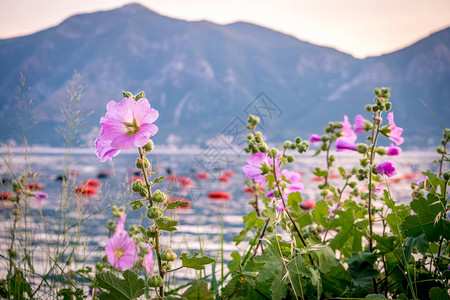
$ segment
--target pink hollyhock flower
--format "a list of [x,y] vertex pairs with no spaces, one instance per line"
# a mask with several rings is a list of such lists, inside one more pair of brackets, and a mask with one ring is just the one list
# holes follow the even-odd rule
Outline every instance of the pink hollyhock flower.
[[348,119],[347,115],[345,115],[344,118],[344,122],[342,122],[342,127],[341,131],[343,135],[342,134],[342,138],[343,138],[350,142],[355,143],[357,139],[357,135],[355,133],[352,129],[352,126]]
[[113,266],[117,268],[121,271],[132,268],[138,260],[139,249],[136,245],[134,241],[126,232],[123,232],[119,234],[114,234],[111,238],[107,240],[105,251],[109,263]]
[[34,196],[36,200],[37,206],[39,208],[40,208],[43,201],[43,200],[48,198],[48,194],[47,194],[43,192],[37,192],[33,194],[35,195]]
[[341,152],[347,150],[357,151],[357,146],[355,143],[344,138],[338,138],[335,145],[336,149],[337,152]]
[[153,255],[152,248],[149,246],[147,246],[147,250],[148,252],[149,253],[145,254],[142,266],[143,266],[146,271],[147,276],[148,275],[151,275],[153,272]]
[[283,212],[284,210],[284,206],[281,200],[276,206],[276,211],[279,212]]
[[316,134],[312,134],[310,137],[309,141],[312,143],[316,142],[320,142],[321,140],[321,136],[320,136]]
[[[287,179],[283,181],[286,183],[286,187],[282,191],[284,195],[288,195],[293,192],[302,191],[304,187],[303,183],[301,181],[301,176],[299,173],[295,172],[289,171],[285,169],[281,171],[281,174]],[[268,198],[270,198],[274,197],[274,190],[270,190],[265,196]],[[278,176],[277,174],[277,178],[279,178]]]
[[158,131],[158,127],[152,123],[157,119],[159,115],[158,111],[150,107],[148,100],[143,98],[136,101],[132,98],[125,98],[120,102],[110,101],[107,105],[107,114],[99,120],[102,127],[100,131],[99,137],[95,142],[96,153],[101,161],[110,160],[119,153],[120,150],[127,150],[133,147],[142,147],[148,142],[149,138],[155,135]]
[[396,172],[396,168],[395,164],[392,160],[388,160],[384,162],[377,165],[376,167],[376,171],[381,175],[386,175],[387,177],[391,177],[397,174]]
[[357,134],[367,131],[365,129],[365,124],[367,120],[361,115],[360,114],[355,117],[355,122],[353,126],[354,132]]
[[386,149],[386,154],[389,156],[397,156],[401,154],[402,153],[402,149],[401,148],[396,146],[391,143]]
[[127,214],[123,213],[122,213],[118,221],[117,225],[115,229],[115,234],[119,234],[123,232],[124,232],[124,224],[126,220]]
[[[273,163],[273,159],[269,158],[268,153],[258,152],[250,156],[246,159],[247,165],[243,165],[243,170],[246,178],[254,179],[256,183],[259,183],[263,187],[267,186],[266,175],[262,175],[261,165],[266,164],[272,167]],[[277,178],[281,178],[278,164],[279,160],[277,157],[275,169],[277,173]]]
[[403,128],[397,127],[394,121],[394,116],[393,112],[388,113],[388,117],[390,133],[388,133],[388,138],[390,139],[398,145],[401,145],[404,141],[404,139],[401,135],[403,131]]

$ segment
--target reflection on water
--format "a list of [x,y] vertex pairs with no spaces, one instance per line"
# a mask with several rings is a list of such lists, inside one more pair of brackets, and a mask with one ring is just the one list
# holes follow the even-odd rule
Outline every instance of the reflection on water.
[[[40,182],[50,197],[43,202],[40,212],[31,198],[29,203],[32,214],[28,220],[34,238],[46,246],[39,246],[39,242],[34,245],[35,253],[35,260],[42,262],[44,270],[47,260],[45,250],[57,245],[77,242],[84,245],[82,252],[77,254],[92,264],[101,260],[108,232],[106,222],[113,216],[109,208],[114,205],[125,205],[128,216],[124,229],[133,224],[141,224],[145,227],[151,224],[145,217],[145,208],[133,212],[128,203],[138,198],[130,191],[129,179],[134,176],[136,155],[127,153],[121,154],[108,163],[100,163],[94,154],[74,153],[69,158],[69,168],[71,172],[68,191],[70,192],[67,204],[68,219],[64,220],[59,219],[59,212],[65,209],[61,204],[61,193],[63,189],[61,178],[64,166],[64,154],[33,153],[27,156],[27,162],[31,170],[40,173],[40,177],[31,181]],[[165,232],[162,241],[165,247],[170,246],[179,254],[183,251],[199,251],[201,247],[206,254],[216,257],[220,248],[220,237],[223,226],[225,259],[228,259],[231,252],[237,250],[231,239],[243,229],[242,216],[250,211],[251,207],[248,203],[250,196],[243,191],[244,178],[241,169],[246,160],[244,156],[231,156],[226,170],[204,170],[194,155],[158,154],[148,156],[154,167],[158,176],[170,174],[190,178],[194,184],[184,188],[176,182],[168,181],[153,188],[158,189],[165,189],[171,198],[184,198],[192,202],[189,209],[180,209],[175,212],[180,223],[177,233],[172,234]],[[410,178],[390,184],[394,200],[408,203],[411,192],[410,183],[421,179],[420,172],[429,169],[437,169],[430,162],[438,157],[433,152],[404,152],[401,157],[395,158],[399,176],[407,174],[416,174]],[[305,189],[302,194],[304,200],[316,200],[320,197],[316,186],[321,182],[315,181],[312,172],[314,167],[324,167],[325,161],[323,157],[312,157],[305,155],[296,157],[296,161],[287,168],[302,172]],[[75,187],[88,178],[98,178],[101,183],[97,194],[89,197],[80,197],[74,193]],[[4,202],[2,208],[0,237],[3,241],[8,240],[11,223],[10,210]],[[24,156],[17,154],[10,157],[10,166],[16,176],[21,176],[24,166]],[[356,164],[358,157],[353,155],[337,154],[337,166],[342,166],[348,170]],[[208,199],[206,194],[215,190],[225,191],[232,194],[232,200],[224,201]],[[237,174],[227,182],[216,180],[218,174],[229,169]],[[3,161],[0,170],[2,179],[13,177]],[[216,172],[208,179],[197,179],[197,172]],[[60,227],[67,231],[67,239],[63,240],[57,238]],[[1,253],[6,253],[8,243],[1,242]],[[332,184],[339,187],[340,179],[331,179]],[[177,272],[177,278],[182,278],[190,274]],[[241,253],[247,244],[243,243],[239,245]],[[80,215],[82,220],[81,226],[77,226]]]

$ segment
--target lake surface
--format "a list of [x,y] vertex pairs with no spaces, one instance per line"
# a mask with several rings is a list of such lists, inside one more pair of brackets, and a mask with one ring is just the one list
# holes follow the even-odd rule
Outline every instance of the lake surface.
[[[133,224],[141,224],[145,227],[151,224],[145,217],[145,208],[133,212],[128,203],[139,198],[130,191],[128,180],[136,170],[134,166],[137,155],[132,153],[121,153],[110,162],[101,163],[91,150],[74,151],[68,158],[64,157],[63,150],[49,149],[37,152],[33,150],[25,157],[24,153],[2,154],[14,174],[20,177],[25,167],[41,175],[29,181],[41,183],[50,197],[43,202],[40,211],[32,198],[29,202],[30,215],[27,219],[27,227],[23,229],[22,234],[26,231],[34,237],[33,247],[35,263],[44,271],[48,265],[48,254],[57,247],[77,244],[81,245],[77,251],[78,260],[92,265],[101,260],[104,255],[103,248],[108,238],[107,221],[112,218],[111,205],[126,206],[127,220],[125,226],[125,231]],[[243,191],[244,176],[242,170],[246,156],[228,152],[225,159],[216,157],[212,160],[203,153],[195,154],[195,150],[188,153],[177,153],[165,154],[158,151],[147,156],[156,169],[157,176],[167,176],[169,172],[176,175],[191,178],[195,184],[188,188],[182,188],[170,181],[159,185],[153,189],[166,189],[171,197],[179,197],[191,200],[192,206],[188,209],[180,209],[175,212],[176,218],[180,223],[175,234],[164,233],[162,241],[165,247],[171,246],[178,255],[184,251],[198,251],[202,248],[205,254],[215,257],[220,251],[220,237],[223,229],[225,261],[229,259],[232,251],[243,252],[247,244],[242,242],[237,250],[231,239],[243,229],[242,217],[252,209],[248,202],[252,196]],[[396,162],[399,175],[417,173],[414,178],[400,181],[390,186],[393,197],[398,202],[409,203],[411,192],[410,183],[421,179],[419,172],[437,169],[437,165],[430,162],[440,157],[432,152],[405,152],[399,157],[391,158]],[[325,164],[324,156],[314,157],[306,154],[296,156],[296,161],[288,166],[288,170],[293,170],[302,172],[305,189],[302,193],[303,200],[316,200],[320,198],[317,186],[320,182],[314,181],[313,169],[318,166],[323,168]],[[6,202],[1,202],[0,250],[5,254],[10,242],[11,209]],[[102,172],[111,174],[108,178],[99,179],[102,184],[98,190],[98,194],[88,197],[80,197],[74,193],[74,188],[86,179],[95,178]],[[342,166],[348,169],[356,165],[359,155],[337,154],[337,166]],[[215,190],[225,191],[232,194],[232,199],[227,201],[208,200],[207,193]],[[71,172],[67,197],[60,197],[63,190],[62,182],[56,179],[63,174],[65,165]],[[236,175],[230,178],[229,182],[222,182],[216,179],[226,170],[234,171]],[[6,163],[2,161],[0,170],[2,179],[13,178]],[[205,172],[212,175],[210,179],[202,180],[196,178],[197,172]],[[180,279],[192,276],[193,272],[181,271],[175,276]],[[59,217],[62,210],[67,210],[67,218],[62,220]],[[58,237],[58,233],[67,229],[66,239]],[[1,275],[7,272],[4,262],[1,267]],[[333,178],[332,183],[339,187],[340,180]],[[81,226],[76,226],[81,218]]]

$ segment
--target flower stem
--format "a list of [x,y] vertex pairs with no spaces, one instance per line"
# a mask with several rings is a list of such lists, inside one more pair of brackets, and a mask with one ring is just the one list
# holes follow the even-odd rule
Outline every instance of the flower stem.
[[[287,206],[282,193],[277,177],[275,169],[276,160],[274,156],[273,161],[274,170],[273,172],[274,176],[274,180],[275,182],[283,204],[284,210],[288,216],[290,220],[293,225],[294,229],[299,237],[304,247],[306,248],[307,246],[306,242],[303,237],[300,231],[291,215],[287,209]],[[308,252],[308,255],[310,259],[311,265],[315,265],[314,264],[313,260],[310,254]]]
[[[156,229],[156,234],[154,238],[158,266],[159,274],[164,280],[164,276],[165,272],[163,270],[162,266],[162,262],[160,254],[161,246],[160,248],[159,237],[159,229],[158,229],[156,221],[154,221],[154,225]],[[151,199],[152,192],[151,191],[151,186],[148,179],[146,169],[143,163],[141,167],[144,179],[147,189],[148,193],[147,198],[150,204],[150,206],[153,206],[153,203]],[[161,285],[159,294],[157,293],[159,297],[163,299],[164,297],[164,286],[162,286]],[[141,147],[138,147],[140,159],[142,160],[144,159],[144,155],[142,151]]]

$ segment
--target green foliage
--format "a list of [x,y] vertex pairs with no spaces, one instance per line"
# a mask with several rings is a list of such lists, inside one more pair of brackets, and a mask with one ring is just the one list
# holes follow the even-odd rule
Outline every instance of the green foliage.
[[207,284],[208,283],[204,280],[195,280],[189,288],[184,292],[182,296],[188,300],[211,300],[215,299],[215,292],[209,290]]
[[99,287],[108,291],[104,292],[98,295],[99,299],[110,300],[121,300],[136,299],[144,294],[145,283],[143,279],[138,278],[137,274],[129,270],[124,270],[123,275],[124,279],[119,279],[116,275],[109,271],[100,273],[97,274],[95,280]]
[[445,219],[446,215],[446,200],[442,198],[438,198],[435,194],[429,193],[426,199],[422,197],[411,202],[411,208],[417,214],[406,217],[401,225],[405,235],[409,237],[417,237],[422,234],[424,234],[428,242],[438,241],[442,235],[442,237],[448,240],[450,239],[450,222]]
[[187,205],[190,203],[186,201],[175,201],[173,202],[168,203],[165,209],[174,209],[181,206],[186,205]]
[[199,252],[194,252],[194,254],[192,257],[188,257],[188,253],[182,253],[181,257],[180,258],[182,262],[182,266],[184,267],[191,268],[198,270],[204,270],[206,265],[216,261],[215,260],[209,257],[205,256],[199,256]]
[[141,200],[138,200],[130,202],[130,204],[132,208],[133,211],[135,211],[142,207],[143,207],[143,202],[142,204]]
[[433,287],[429,292],[429,296],[431,300],[449,300],[450,298],[448,292],[448,290],[437,288],[439,287]]
[[358,253],[344,260],[348,265],[348,270],[349,274],[352,278],[352,281],[355,286],[363,287],[371,283],[373,278],[376,278],[379,274],[378,270],[375,268],[374,264],[377,259],[376,253],[365,252]]
[[173,231],[177,230],[176,226],[178,225],[178,221],[168,217],[160,217],[162,218],[155,219],[156,227],[157,225],[158,229],[168,231]]

